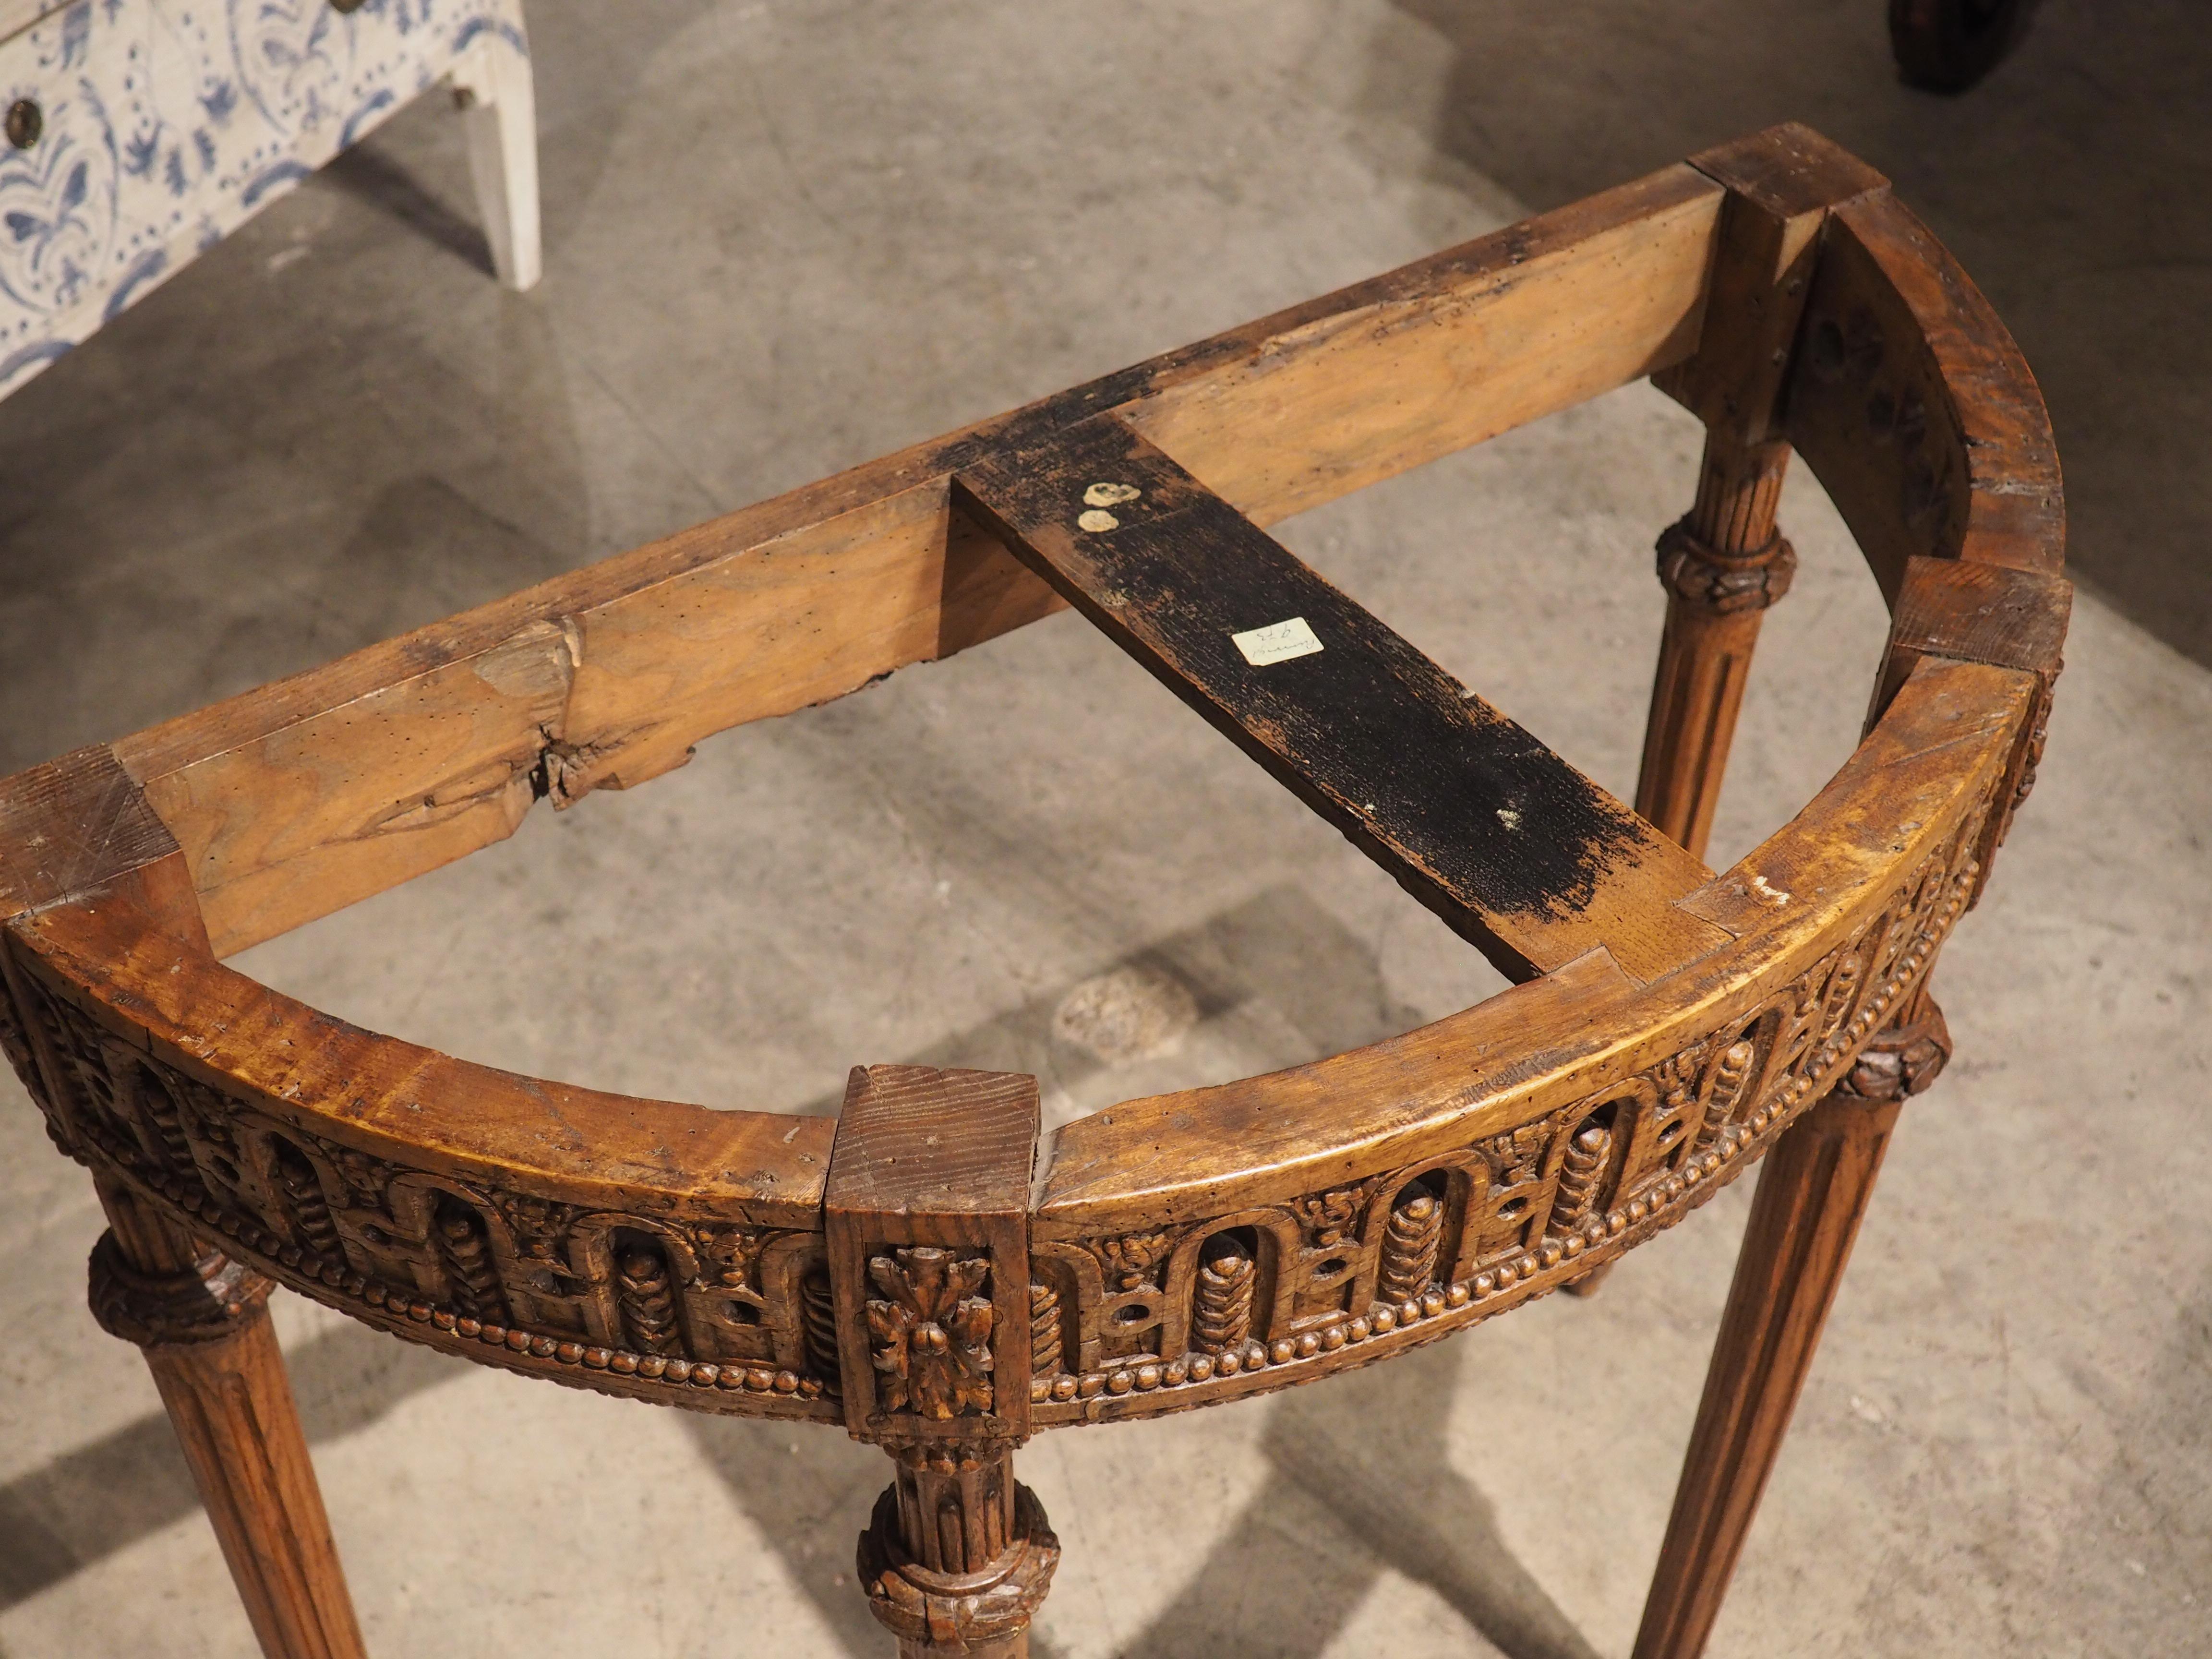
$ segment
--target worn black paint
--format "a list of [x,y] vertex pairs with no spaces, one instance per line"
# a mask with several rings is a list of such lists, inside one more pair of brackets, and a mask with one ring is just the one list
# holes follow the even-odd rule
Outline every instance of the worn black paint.
[[[1540,971],[1496,927],[1509,917],[1565,916],[1587,908],[1606,873],[1638,861],[1657,834],[1514,722],[1465,691],[1450,676],[1117,421],[1105,416],[1061,428],[1024,455],[988,455],[955,478],[962,504],[1154,674],[1340,830],[1516,979]],[[1321,653],[1261,668],[1247,664],[1230,635],[1303,616],[1323,645]],[[1121,526],[1099,534],[1073,529],[1087,485],[1102,480],[1134,484],[1142,498],[1112,509]],[[1053,551],[1069,535],[1073,550]]]

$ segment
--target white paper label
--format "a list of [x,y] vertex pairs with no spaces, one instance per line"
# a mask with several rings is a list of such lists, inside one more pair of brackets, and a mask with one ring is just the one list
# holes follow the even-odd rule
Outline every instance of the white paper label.
[[1301,616],[1255,629],[1233,634],[1231,638],[1249,665],[1264,666],[1320,653],[1324,648],[1306,621]]

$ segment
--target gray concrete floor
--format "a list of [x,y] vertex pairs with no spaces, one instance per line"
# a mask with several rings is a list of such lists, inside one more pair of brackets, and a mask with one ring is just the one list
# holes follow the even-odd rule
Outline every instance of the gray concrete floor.
[[[523,299],[491,285],[449,112],[425,101],[0,408],[0,770],[124,732],[1791,116],[1818,124],[1887,169],[1990,291],[2052,395],[2087,577],[2042,785],[1942,972],[1960,1058],[1905,1122],[1712,1650],[1716,1655],[2189,1655],[2212,1650],[2212,1158],[2201,1131],[2212,1063],[2212,580],[2207,577],[2208,58],[2187,7],[2051,0],[2020,56],[1966,100],[1931,100],[1893,83],[1875,0],[1510,6],[1491,0],[1156,0],[1144,5],[536,1],[549,276]],[[852,1061],[917,1058],[1036,1071],[1055,1114],[1324,1054],[1439,1015],[1497,988],[1488,969],[1073,617],[1065,617],[835,705],[723,737],[650,788],[532,817],[514,841],[240,958],[243,969],[354,1020],[517,1069],[710,1104],[824,1110]],[[1068,1551],[1040,1628],[1040,1656],[1625,1654],[1660,1534],[1747,1195],[1741,1188],[1626,1265],[1595,1302],[1551,1301],[1425,1354],[1268,1403],[1040,1441],[1024,1457]],[[880,1655],[850,1564],[883,1460],[835,1435],[654,1413],[448,1363],[285,1298],[279,1315],[339,1540],[376,1655]],[[1698,433],[1675,408],[1638,387],[1287,525],[1290,544],[1615,791],[1628,792],[1661,607],[1647,549],[1687,500]],[[9,1079],[0,1103],[0,1655],[243,1655],[251,1639],[137,1358],[94,1329],[81,1299],[97,1210]],[[1850,748],[1883,629],[1880,602],[1826,501],[1801,477],[1784,503],[1806,571],[1770,624],[1714,852],[1732,859],[1805,800]],[[1072,988],[1132,962],[1190,987],[1200,1018],[1174,1054],[1105,1066],[1053,1030]]]

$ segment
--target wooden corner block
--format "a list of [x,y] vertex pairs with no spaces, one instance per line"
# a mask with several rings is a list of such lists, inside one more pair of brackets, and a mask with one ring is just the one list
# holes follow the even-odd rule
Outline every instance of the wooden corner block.
[[1779,219],[1820,212],[1854,198],[1890,186],[1887,177],[1813,129],[1796,123],[1784,123],[1688,157],[1689,165],[1771,217]]
[[2058,670],[2070,615],[2072,585],[2063,578],[2002,566],[1948,558],[1911,557],[1893,614],[1889,648],[2055,676]]
[[1929,656],[2036,673],[2042,682],[2045,698],[2059,672],[2070,614],[2072,584],[2063,578],[1988,563],[1916,556],[1909,559],[1893,611],[1893,623],[1870,719],[1878,717],[1919,662]]
[[1868,717],[1869,730],[1921,663],[1929,659],[1976,664],[2036,676],[2036,689],[1976,854],[1980,868],[1969,904],[1978,903],[1996,853],[2035,781],[2070,615],[2073,585],[2062,577],[1991,563],[1916,556],[1907,560],[1895,602],[1889,640]]
[[1691,157],[1690,165],[1727,189],[1699,349],[1691,358],[1654,378],[1660,387],[1696,413],[1715,434],[1741,444],[1755,445],[1777,437],[1782,391],[1810,282],[1821,225],[1832,207],[1888,185],[1882,175],[1810,129],[1790,123]]
[[1038,1083],[1027,1075],[908,1066],[854,1067],[838,1123],[825,1188],[825,1226],[847,1425],[855,1437],[890,1446],[1021,1441],[1030,1426],[1029,1206],[1040,1124]]
[[208,939],[183,853],[165,823],[149,805],[143,789],[105,744],[80,749],[15,775],[0,792],[0,921],[125,884],[160,922],[204,951]]

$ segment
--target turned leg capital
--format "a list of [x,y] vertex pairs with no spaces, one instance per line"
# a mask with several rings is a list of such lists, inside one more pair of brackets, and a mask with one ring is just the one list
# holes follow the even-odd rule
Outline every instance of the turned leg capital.
[[900,1640],[902,1656],[958,1653],[1012,1659],[1027,1653],[1026,1631],[1045,1598],[1060,1558],[1060,1547],[1037,1498],[1013,1480],[1011,1452],[1002,1444],[973,1447],[940,1443],[897,1450],[896,1479],[878,1499],[869,1527],[860,1538],[856,1566],[873,1616]]
[[243,1264],[210,1249],[189,1267],[146,1269],[133,1263],[114,1231],[109,1231],[95,1243],[88,1262],[88,1300],[94,1318],[110,1334],[146,1348],[216,1341],[235,1335],[248,1323],[266,1317],[266,1299],[273,1283]]
[[1764,543],[1741,551],[1719,547],[1705,538],[1694,513],[1670,526],[1659,537],[1655,551],[1658,577],[1672,600],[1717,617],[1767,609],[1788,594],[1798,562],[1793,545],[1778,532],[1771,530]]
[[90,1254],[88,1301],[102,1328],[142,1347],[265,1659],[363,1659],[362,1644],[266,1304],[271,1281],[192,1235],[122,1183],[104,1178],[96,1183],[111,1225]]
[[1899,1103],[1926,1090],[1942,1073],[1954,1053],[1954,1043],[1943,1015],[1923,981],[1890,1024],[1868,1042],[1851,1067],[1831,1091],[1830,1098],[1842,1102]]

